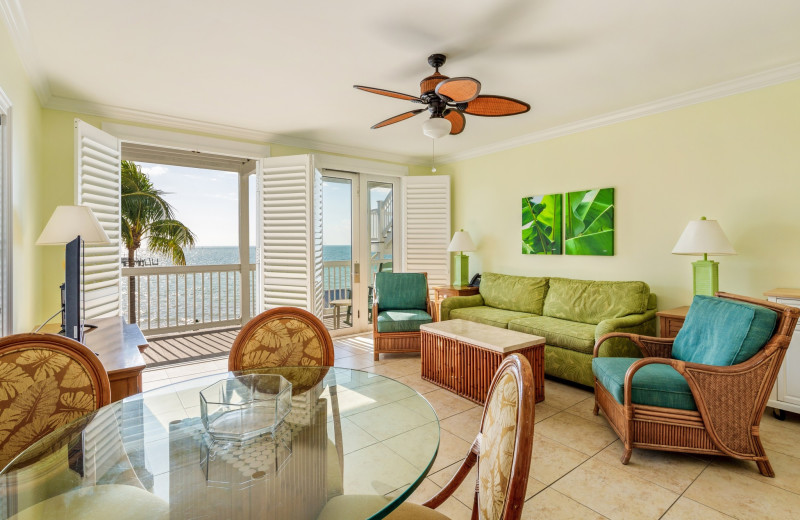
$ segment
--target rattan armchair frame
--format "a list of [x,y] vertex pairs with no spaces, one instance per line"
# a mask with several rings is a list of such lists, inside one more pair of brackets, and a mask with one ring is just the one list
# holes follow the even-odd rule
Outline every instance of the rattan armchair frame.
[[[421,331],[382,333],[378,331],[378,319],[379,295],[374,278],[373,280],[374,294],[372,311],[374,354],[374,361],[378,361],[381,353],[421,352]],[[432,304],[430,297],[427,278],[427,273],[423,272],[426,283],[426,312],[432,316]]]
[[[776,476],[761,442],[760,422],[800,314],[800,309],[740,295],[718,292],[717,297],[759,305],[777,311],[778,319],[773,335],[755,355],[746,361],[733,366],[716,366],[685,362],[670,358],[674,338],[656,338],[623,333],[611,333],[600,337],[594,348],[593,357],[598,357],[600,345],[609,338],[626,337],[638,346],[644,357],[631,365],[626,374],[624,382],[624,402],[620,405],[595,377],[595,416],[601,408],[625,446],[620,462],[628,464],[633,448],[640,448],[700,454],[723,455],[745,460],[755,461],[761,474],[770,477]],[[686,379],[697,407],[697,411],[648,406],[631,403],[631,385],[635,373],[648,364],[663,364],[671,366]]]
[[[494,375],[486,400],[487,406],[498,383],[505,372],[511,372],[516,379],[518,396],[517,425],[514,453],[502,516],[503,520],[520,520],[522,513],[531,461],[535,418],[535,397],[532,368],[527,359],[516,354],[511,354],[505,358]],[[472,469],[479,461],[486,410],[484,406],[480,430],[467,455],[459,468],[448,483],[436,494],[421,505],[434,509],[446,501],[459,487]],[[471,519],[475,520],[479,518],[478,498],[479,486],[476,480]]]

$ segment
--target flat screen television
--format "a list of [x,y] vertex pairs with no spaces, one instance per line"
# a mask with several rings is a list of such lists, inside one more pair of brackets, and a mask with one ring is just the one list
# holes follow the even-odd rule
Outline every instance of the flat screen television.
[[79,237],[66,244],[65,271],[65,281],[62,287],[62,334],[83,343],[83,321],[81,299],[81,275],[82,241]]

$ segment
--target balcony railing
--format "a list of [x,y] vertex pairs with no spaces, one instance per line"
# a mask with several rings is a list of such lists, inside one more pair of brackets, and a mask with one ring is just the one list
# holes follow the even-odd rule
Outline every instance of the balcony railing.
[[[219,265],[122,267],[122,292],[123,316],[128,317],[128,294],[129,278],[133,277],[135,281],[136,320],[140,328],[149,335],[197,330],[201,329],[243,325],[241,309],[242,303],[240,264]],[[331,300],[352,299],[351,260],[323,262],[324,293],[323,316],[332,316]],[[257,265],[249,264],[249,299],[245,303],[251,317],[258,313]],[[371,283],[372,276],[378,269],[380,261],[373,259],[366,275]]]
[[[242,325],[242,307],[241,273],[239,264],[218,265],[145,267],[122,268],[123,306],[124,316],[128,316],[128,286],[130,276],[135,278],[135,299],[137,322],[143,331],[151,334],[177,332],[209,328]],[[245,303],[251,317],[257,312],[256,283],[256,264],[249,264],[249,301]]]

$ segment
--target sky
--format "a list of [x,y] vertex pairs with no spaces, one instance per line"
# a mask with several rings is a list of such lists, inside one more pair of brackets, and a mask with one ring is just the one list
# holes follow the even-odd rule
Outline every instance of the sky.
[[[196,234],[196,246],[238,246],[238,173],[150,163],[137,162],[148,175],[156,188],[164,192],[164,198],[175,208],[175,217]],[[328,245],[351,245],[351,183],[346,180],[323,177],[323,244]],[[250,176],[250,245],[257,245],[256,234],[256,189],[255,176]],[[383,200],[390,190],[373,188],[374,192],[370,205],[376,208],[376,200]]]
[[[238,246],[238,173],[231,172],[137,162],[148,175],[156,188],[165,192],[164,197],[174,208],[176,218],[196,234],[196,246]],[[256,245],[255,212],[256,197],[255,177],[251,175],[250,192],[250,245]]]

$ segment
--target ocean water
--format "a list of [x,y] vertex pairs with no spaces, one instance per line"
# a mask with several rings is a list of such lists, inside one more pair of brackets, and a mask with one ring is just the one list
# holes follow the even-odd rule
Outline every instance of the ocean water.
[[[139,276],[137,294],[138,322],[143,331],[184,326],[194,323],[213,323],[234,320],[241,316],[239,296],[241,292],[241,281],[236,272],[221,273],[216,272],[181,275]],[[207,247],[194,247],[185,251],[188,266],[239,264],[238,247]],[[329,307],[329,301],[349,297],[350,277],[349,265],[327,266],[324,271],[324,307]],[[349,245],[326,245],[323,249],[323,262],[349,261],[351,257]],[[173,266],[169,258],[142,251],[136,258],[146,261],[146,266]],[[122,290],[123,315],[128,316],[128,278],[123,277]],[[251,296],[255,293],[257,273],[252,273],[250,278]],[[257,263],[257,249],[254,245],[250,250],[250,264]],[[252,298],[253,302],[257,301],[257,296]]]
[[[218,246],[202,246],[189,249],[185,252],[187,265],[212,265],[235,264],[239,263],[239,254],[238,247]],[[323,250],[323,261],[345,261],[351,259],[351,247],[347,245],[324,245]],[[137,254],[138,259],[153,259],[158,261],[158,265],[168,266],[173,265],[169,258],[147,252]],[[257,246],[250,246],[250,263],[257,263]]]

